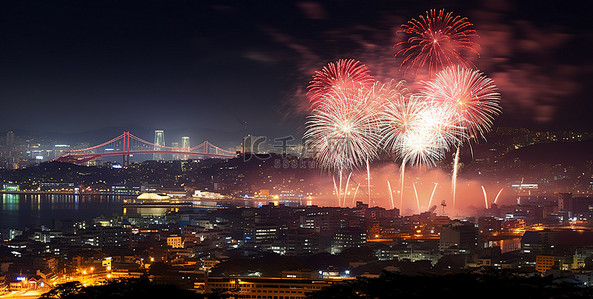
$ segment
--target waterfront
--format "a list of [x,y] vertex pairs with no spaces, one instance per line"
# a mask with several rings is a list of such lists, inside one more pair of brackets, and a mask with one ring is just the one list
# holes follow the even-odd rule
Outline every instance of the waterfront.
[[135,198],[135,196],[109,195],[103,195],[95,194],[91,195],[63,194],[19,194],[5,193],[1,195],[2,199],[2,203],[0,206],[0,228],[23,228],[29,226],[37,226],[41,225],[52,226],[54,219],[63,220],[90,220],[101,215],[110,216],[115,213],[121,215],[123,199],[128,199]]
[[[38,226],[43,225],[51,227],[55,219],[62,220],[89,221],[98,216],[110,216],[124,213],[123,205],[125,201],[129,202],[137,197],[133,195],[92,194],[46,193],[20,193],[1,193],[2,202],[0,206],[0,228],[24,228],[28,226]],[[280,200],[276,199],[266,200],[249,198],[217,200],[191,199],[180,200],[198,209],[213,209],[225,207],[260,207],[268,204],[292,206],[308,206],[312,204],[311,200],[299,199],[286,199]],[[139,207],[132,208],[142,210],[136,212],[141,215],[145,214],[149,215],[162,214],[166,211],[159,208],[145,206],[141,208]]]

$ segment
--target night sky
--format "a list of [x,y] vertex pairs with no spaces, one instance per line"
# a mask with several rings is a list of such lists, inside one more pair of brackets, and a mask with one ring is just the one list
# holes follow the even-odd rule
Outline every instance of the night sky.
[[496,82],[502,94],[503,114],[494,125],[585,130],[593,130],[590,89],[593,72],[593,28],[585,1],[552,1],[548,5],[540,1],[522,1],[518,4],[497,1],[435,1],[297,1],[4,1],[0,2],[0,96],[2,100],[0,130],[18,129],[33,132],[73,133],[113,126],[143,126],[149,128],[238,131],[256,134],[268,134],[268,128],[301,135],[306,114],[299,104],[304,102],[303,91],[312,73],[328,62],[341,58],[355,58],[368,65],[378,79],[407,79],[400,70],[393,45],[404,37],[395,34],[401,24],[431,8],[444,8],[469,18],[480,36],[481,55],[475,64]]

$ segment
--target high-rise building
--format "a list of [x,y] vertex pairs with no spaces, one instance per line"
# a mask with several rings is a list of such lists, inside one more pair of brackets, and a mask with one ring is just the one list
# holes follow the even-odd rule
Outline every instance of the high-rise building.
[[265,145],[266,137],[262,136],[256,136],[248,135],[243,138],[242,147],[242,152],[246,154],[249,153],[253,154],[257,154],[264,153],[265,151],[264,147]]
[[561,211],[572,211],[573,207],[573,202],[572,193],[560,193],[558,197],[558,209]]
[[8,131],[6,137],[6,146],[10,148],[14,146],[14,141],[15,137],[14,136],[14,132],[12,131]]
[[[175,148],[179,148],[179,143],[177,142],[172,142],[171,145],[171,147]],[[181,156],[182,155],[177,154],[173,154],[173,160],[179,160]]]
[[[182,141],[181,146],[185,151],[189,151],[191,147],[190,142],[190,137],[186,136],[184,136],[183,138],[182,136]],[[189,159],[189,155],[183,155],[182,154],[181,159],[185,160]]]
[[[164,131],[165,130],[155,130],[154,145],[155,143],[154,150],[155,151],[160,151],[162,150],[162,146],[165,146]],[[158,161],[159,160],[163,160],[163,158],[162,154],[158,153],[154,153],[153,155],[153,159]]]
[[469,250],[477,248],[478,244],[478,228],[475,224],[467,222],[457,221],[449,225],[443,227],[440,235],[439,246],[439,250],[442,251],[451,247],[455,247],[459,249]]

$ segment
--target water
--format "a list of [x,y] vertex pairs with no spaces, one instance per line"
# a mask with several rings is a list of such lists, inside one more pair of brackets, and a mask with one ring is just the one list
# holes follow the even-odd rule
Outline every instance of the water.
[[87,221],[102,215],[109,216],[122,213],[122,203],[124,199],[135,198],[131,196],[107,195],[86,195],[64,194],[1,194],[2,202],[0,206],[0,228],[23,228],[29,226],[38,226],[42,225],[53,226],[53,219],[83,221]]

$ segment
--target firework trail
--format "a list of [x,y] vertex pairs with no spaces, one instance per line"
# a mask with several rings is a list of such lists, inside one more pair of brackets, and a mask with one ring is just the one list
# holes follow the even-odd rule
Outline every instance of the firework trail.
[[340,169],[339,174],[339,188],[338,186],[339,193],[337,194],[338,200],[338,206],[341,206],[341,202],[342,188],[342,179],[343,179],[342,175],[342,171]]
[[336,62],[331,62],[313,75],[313,79],[309,82],[307,96],[312,109],[314,109],[320,104],[325,101],[327,96],[338,91],[345,91],[350,92],[359,90],[359,89],[368,87],[374,83],[374,79],[370,74],[369,68],[365,65],[353,59],[341,59]]
[[400,175],[400,211],[403,212],[403,206],[404,188],[404,183],[405,177],[404,179],[405,172],[405,168],[406,162],[405,157],[402,161],[402,163],[400,169],[401,170]]
[[346,184],[344,189],[343,204],[345,207],[346,205],[346,197],[349,183],[352,173],[351,171],[346,181]]
[[479,56],[477,49],[478,45],[473,41],[480,36],[472,28],[472,24],[468,22],[467,18],[459,16],[453,17],[453,12],[445,12],[444,8],[437,12],[435,9],[426,11],[426,15],[420,15],[417,20],[414,18],[402,25],[398,33],[403,33],[408,36],[407,40],[397,43],[394,47],[403,47],[397,52],[396,56],[402,56],[403,60],[400,66],[407,64],[406,71],[410,68],[415,68],[417,73],[419,68],[427,66],[430,74],[436,73],[435,71],[453,64],[460,64],[470,66],[474,66],[462,53],[474,53]]
[[483,192],[485,203],[485,208],[488,209],[488,207],[487,196],[486,191],[483,185],[481,187]]
[[395,207],[393,198],[393,194],[389,180],[387,180],[388,188],[388,189],[390,196],[392,207],[393,210]]
[[455,210],[456,196],[456,186],[457,182],[458,166],[460,148],[459,146],[456,151],[456,152],[453,163],[452,183],[452,194],[453,210]]
[[497,194],[495,198],[494,203],[497,203],[497,201],[500,195],[503,190],[503,188],[501,188]]
[[366,166],[367,176],[367,180],[368,198],[368,202],[369,206],[373,206],[371,204],[371,185],[370,172],[370,168],[368,160],[366,160]]
[[420,203],[417,191],[415,184],[415,181],[413,184],[413,187],[416,199],[418,212],[419,214],[421,210],[420,209]]
[[335,177],[332,176],[333,183],[334,187],[334,191],[337,197],[338,201],[338,205],[339,205],[340,197],[340,193],[337,186],[336,182]]
[[358,190],[360,186],[360,183],[359,183],[356,188],[353,196],[352,203],[354,207],[355,204],[355,200]]
[[438,182],[436,182],[434,187],[429,200],[428,209],[430,209],[434,195],[435,192],[438,185]]

